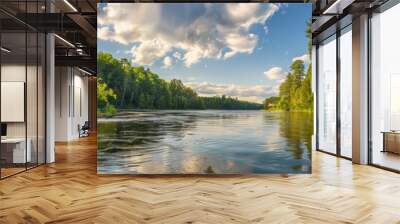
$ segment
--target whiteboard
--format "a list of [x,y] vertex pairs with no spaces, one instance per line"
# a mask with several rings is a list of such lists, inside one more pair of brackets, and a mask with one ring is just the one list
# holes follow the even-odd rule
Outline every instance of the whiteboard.
[[24,82],[1,82],[1,122],[24,122],[24,101],[25,89]]

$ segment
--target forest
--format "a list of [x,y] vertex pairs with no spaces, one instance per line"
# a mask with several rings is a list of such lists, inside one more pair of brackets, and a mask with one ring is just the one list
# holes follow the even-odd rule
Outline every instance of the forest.
[[204,97],[198,96],[196,92],[183,84],[180,80],[174,79],[167,81],[162,79],[156,74],[150,70],[142,67],[135,67],[130,64],[127,59],[116,59],[110,53],[99,52],[97,57],[98,71],[97,97],[98,105],[98,115],[113,115],[119,109],[227,109],[231,110],[240,109],[262,109],[263,105],[261,104],[238,100],[238,99],[223,95],[222,96]]
[[[307,71],[305,72],[304,62],[301,60],[293,61],[290,67],[290,71],[287,75],[285,80],[280,84],[279,89],[279,96],[273,96],[268,98],[264,100],[264,109],[270,111],[313,111],[313,105],[312,82],[312,72],[311,63],[308,64]],[[311,27],[309,22],[306,33],[308,40],[308,54],[310,58],[311,52]]]
[[311,80],[312,76],[311,71],[311,65],[308,66],[306,74],[304,71],[304,62],[300,60],[295,60],[290,67],[290,71],[287,75],[285,80],[280,84],[279,89],[279,96],[270,97],[264,100],[264,109],[271,111],[313,111],[313,96],[311,86]]

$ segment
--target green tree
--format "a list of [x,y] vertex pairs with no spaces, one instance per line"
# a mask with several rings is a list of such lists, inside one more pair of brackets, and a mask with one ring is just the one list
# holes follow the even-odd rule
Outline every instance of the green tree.
[[[290,71],[283,82],[279,85],[279,97],[273,97],[267,98],[264,102],[264,109],[269,110],[279,110],[292,111],[294,110],[311,111],[313,110],[312,77],[311,64],[308,64],[307,71],[306,73],[304,72],[305,68],[304,62],[300,60],[297,60],[292,63],[290,67]],[[311,25],[311,21],[308,21],[307,24],[306,35],[308,39],[308,55],[310,60],[311,56],[312,44],[311,36],[312,37]]]
[[101,78],[99,78],[97,82],[97,99],[98,109],[97,111],[99,115],[111,115],[115,113],[116,112],[116,108],[112,104],[115,100],[117,96],[116,95],[112,89],[108,88],[107,84],[103,82]]

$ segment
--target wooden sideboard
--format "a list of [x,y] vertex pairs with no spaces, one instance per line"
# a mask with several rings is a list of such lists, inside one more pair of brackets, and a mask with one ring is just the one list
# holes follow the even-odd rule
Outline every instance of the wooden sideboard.
[[400,132],[398,131],[388,131],[386,132],[382,132],[383,134],[383,152],[390,152],[398,154],[400,154]]

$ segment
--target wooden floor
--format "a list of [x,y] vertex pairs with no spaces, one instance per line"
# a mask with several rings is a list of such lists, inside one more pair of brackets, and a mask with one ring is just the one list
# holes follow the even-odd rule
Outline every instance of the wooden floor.
[[10,167],[4,168],[5,167],[1,168],[1,174],[2,176],[0,177],[5,177],[10,176],[17,173],[25,171],[26,169],[25,167],[21,168],[17,167],[19,168],[16,168]]
[[377,224],[400,223],[400,175],[372,167],[353,165],[348,161],[318,152],[313,153],[313,175],[279,175],[220,177],[165,177],[101,176],[96,175],[96,142],[94,137],[77,142],[57,145],[57,163],[40,167],[4,180],[0,181],[0,223],[119,223],[166,223],[170,224],[181,223],[323,223],[366,223]]
[[398,154],[393,153],[389,152],[383,152],[376,150],[373,155],[373,160],[374,164],[375,164],[393,169],[398,170],[400,170],[400,155]]

